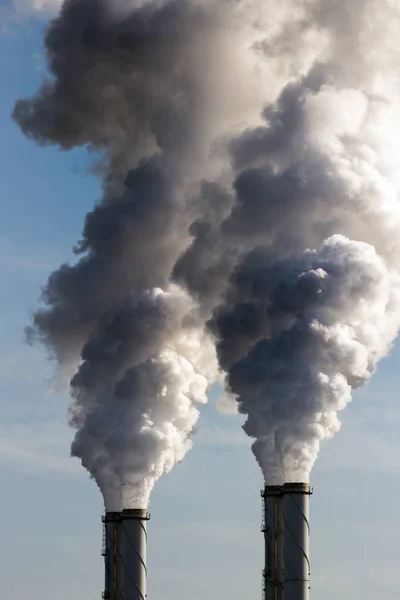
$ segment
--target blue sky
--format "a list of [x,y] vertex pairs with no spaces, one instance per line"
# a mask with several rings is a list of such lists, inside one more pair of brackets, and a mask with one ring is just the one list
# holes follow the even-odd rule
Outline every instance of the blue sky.
[[[16,98],[33,93],[43,74],[42,37],[45,14],[16,11],[4,1],[0,6],[3,29],[0,38],[0,67],[3,84],[0,100],[1,137],[0,142],[1,175],[0,264],[0,505],[2,513],[0,556],[1,600],[93,600],[101,598],[103,575],[101,552],[101,525],[102,503],[100,493],[76,460],[68,458],[72,433],[66,425],[67,394],[48,394],[52,369],[41,349],[25,345],[23,331],[49,272],[72,255],[72,247],[79,237],[84,215],[99,196],[99,182],[87,172],[88,162],[84,151],[65,153],[50,148],[40,149],[25,139],[9,117]],[[262,478],[237,417],[218,416],[213,398],[203,411],[195,446],[184,462],[156,485],[151,504],[152,519],[149,526],[149,599],[170,600],[261,599],[262,544],[260,491]],[[362,390],[342,416],[343,430],[323,447],[311,479],[315,490],[311,506],[312,598],[322,600],[346,599],[359,600],[393,600],[400,597],[400,581],[397,576],[400,478],[399,343],[366,390]]]

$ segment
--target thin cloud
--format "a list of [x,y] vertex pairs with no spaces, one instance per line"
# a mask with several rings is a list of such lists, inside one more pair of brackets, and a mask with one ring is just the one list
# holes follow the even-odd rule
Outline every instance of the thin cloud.
[[67,475],[78,475],[84,472],[78,462],[69,457],[70,442],[73,434],[68,428],[57,423],[48,422],[29,425],[22,424],[0,425],[0,463],[10,468],[30,473],[36,472],[55,473],[61,473]]
[[233,446],[245,446],[250,447],[252,441],[248,438],[240,427],[240,425],[236,420],[234,429],[229,429],[218,425],[214,423],[205,424],[204,422],[200,422],[199,431],[196,437],[196,444],[206,447]]
[[27,20],[32,18],[47,19],[54,17],[58,12],[64,0],[11,0],[6,4],[0,6],[0,35],[10,37],[21,36],[21,26]]
[[57,259],[54,255],[54,251],[50,252],[49,249],[43,249],[40,253],[35,249],[22,246],[10,237],[1,235],[0,238],[0,270],[10,270],[15,271],[22,270],[46,272],[51,271]]
[[13,3],[14,8],[19,12],[29,11],[53,13],[61,7],[63,0],[14,0]]
[[[329,440],[321,444],[321,457],[316,469],[327,470],[355,471],[364,472],[381,472],[392,475],[398,472],[398,467],[400,460],[400,449],[397,434],[389,431],[385,425],[385,419],[376,422],[375,430],[371,430],[368,421],[360,418],[359,420],[354,416],[346,415],[343,419],[342,429],[333,440]],[[393,422],[398,415],[393,413]]]

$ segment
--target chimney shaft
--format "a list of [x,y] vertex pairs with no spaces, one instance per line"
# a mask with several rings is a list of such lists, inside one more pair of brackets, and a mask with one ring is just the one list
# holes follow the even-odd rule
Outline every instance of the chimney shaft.
[[122,589],[122,535],[121,512],[108,512],[103,519],[104,527],[103,552],[105,564],[105,589],[103,595],[104,600],[120,600]]
[[147,539],[146,524],[150,517],[146,510],[138,509],[127,509],[122,512],[122,567],[123,571],[122,584],[122,596],[123,600],[146,600],[147,569],[146,566],[146,551]]
[[265,600],[282,600],[283,580],[283,499],[281,486],[266,486],[262,493],[264,505],[263,510],[264,517],[263,522],[263,528],[265,543],[265,566],[263,575],[264,579]]
[[284,536],[284,600],[309,600],[310,576],[309,549],[309,497],[312,492],[309,485],[305,483],[287,483],[282,486],[283,498]]

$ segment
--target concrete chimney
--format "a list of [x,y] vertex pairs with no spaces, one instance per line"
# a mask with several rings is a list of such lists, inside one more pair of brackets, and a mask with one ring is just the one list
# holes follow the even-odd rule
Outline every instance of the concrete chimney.
[[103,520],[104,525],[103,534],[103,548],[102,553],[105,563],[105,587],[103,595],[103,600],[121,600],[122,588],[122,516],[121,512],[107,512]]
[[123,600],[146,600],[146,587],[147,579],[146,556],[147,535],[146,526],[150,516],[146,510],[138,509],[127,509],[122,512],[122,567],[123,571],[122,580],[122,596]]
[[287,483],[282,486],[283,500],[284,542],[284,600],[309,600],[310,578],[309,547],[309,497],[312,492],[308,483]]
[[281,486],[266,486],[261,493],[263,500],[263,524],[262,531],[264,532],[265,548],[265,567],[263,573],[263,588],[265,600],[282,600],[283,586],[283,495]]

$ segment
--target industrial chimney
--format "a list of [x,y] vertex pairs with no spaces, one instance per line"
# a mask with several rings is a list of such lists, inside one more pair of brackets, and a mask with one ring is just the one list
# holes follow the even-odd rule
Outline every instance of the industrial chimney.
[[282,600],[283,584],[283,495],[281,486],[267,486],[261,492],[263,500],[263,522],[262,531],[264,532],[265,548],[265,567],[263,571],[263,595],[266,600]]
[[121,600],[122,584],[122,539],[121,512],[107,512],[103,520],[103,548],[102,553],[105,563],[105,588],[102,596],[104,600]]
[[122,512],[122,552],[123,572],[122,595],[123,600],[145,600],[147,596],[146,591],[147,576],[146,557],[147,538],[146,523],[150,518],[149,514],[146,510],[138,509],[127,509]]
[[261,492],[263,500],[263,528],[265,543],[265,567],[263,571],[263,600],[309,600],[310,578],[309,547],[309,497],[312,491],[308,483],[287,483],[282,486],[266,486]]
[[146,523],[151,517],[145,509],[127,509],[121,512],[108,512],[103,519],[104,526],[103,535],[103,555],[105,559],[105,589],[103,595],[103,600],[146,600],[146,585],[147,581],[146,554],[147,536]]
[[309,496],[313,493],[308,483],[287,483],[282,486],[283,500],[284,542],[283,546],[284,554],[284,600],[309,600],[310,578],[309,545]]

